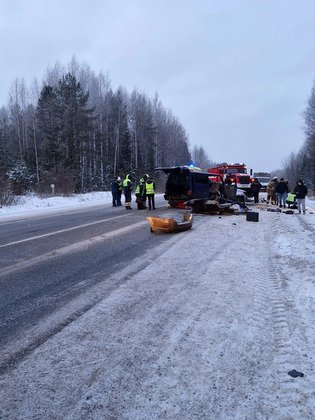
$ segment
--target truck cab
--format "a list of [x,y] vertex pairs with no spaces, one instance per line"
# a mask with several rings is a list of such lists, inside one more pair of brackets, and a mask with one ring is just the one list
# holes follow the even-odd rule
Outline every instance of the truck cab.
[[226,163],[222,163],[217,165],[214,167],[208,169],[208,173],[215,173],[221,176],[226,184],[236,184],[237,189],[250,190],[251,182],[251,177],[247,173],[247,169],[245,163],[234,163],[230,164]]

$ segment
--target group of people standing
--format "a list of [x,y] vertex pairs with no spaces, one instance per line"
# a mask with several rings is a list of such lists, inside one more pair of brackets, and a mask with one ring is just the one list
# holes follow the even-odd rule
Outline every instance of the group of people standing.
[[[134,187],[133,178],[131,174],[127,174],[123,181],[122,181],[120,177],[115,177],[112,183],[111,188],[113,203],[112,201],[113,207],[122,206],[121,198],[123,192],[125,199],[125,206],[126,210],[131,210],[132,194]],[[136,185],[135,192],[137,207],[139,210],[148,208],[147,207],[146,203],[148,199],[148,204],[149,210],[155,210],[155,184],[152,178],[146,173],[139,181]]]
[[308,192],[307,186],[304,184],[302,180],[298,180],[292,194],[288,181],[281,178],[279,182],[275,176],[269,183],[267,187],[267,203],[279,205],[279,207],[286,207],[287,200],[289,195],[292,196],[292,204],[296,202],[300,215],[302,210],[304,215],[306,211],[305,198]]

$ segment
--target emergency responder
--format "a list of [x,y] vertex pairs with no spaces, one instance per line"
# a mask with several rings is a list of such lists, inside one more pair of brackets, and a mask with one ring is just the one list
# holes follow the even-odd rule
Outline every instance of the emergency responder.
[[286,204],[287,204],[289,208],[297,208],[296,199],[296,195],[293,193],[288,193],[286,200]]
[[152,178],[148,176],[148,177],[145,183],[145,192],[147,199],[148,197],[148,202],[149,210],[155,210],[155,184]]
[[125,199],[125,206],[126,210],[128,210],[132,209],[131,204],[131,200],[132,200],[131,196],[131,192],[133,188],[133,186],[130,174],[127,174],[123,182],[123,188]]
[[145,203],[144,195],[145,189],[145,183],[144,178],[140,178],[135,190],[136,200],[138,210],[144,209],[146,208]]

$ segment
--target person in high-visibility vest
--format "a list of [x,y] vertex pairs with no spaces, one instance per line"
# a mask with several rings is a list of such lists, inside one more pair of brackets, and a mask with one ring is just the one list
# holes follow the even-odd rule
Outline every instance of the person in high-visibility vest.
[[150,177],[147,178],[145,185],[145,192],[147,199],[148,197],[148,202],[149,210],[154,210],[155,208],[155,184],[152,178]]
[[290,192],[291,193],[288,193],[286,200],[286,204],[287,202],[289,209],[290,207],[293,208],[297,208],[296,201],[296,196],[295,194]]
[[145,186],[145,182],[143,178],[141,178],[138,183],[135,190],[136,200],[138,210],[145,209],[146,207],[144,198]]
[[131,204],[131,200],[132,200],[131,196],[131,192],[133,187],[130,174],[127,174],[123,182],[123,187],[125,199],[125,206],[126,210],[128,210],[132,209]]

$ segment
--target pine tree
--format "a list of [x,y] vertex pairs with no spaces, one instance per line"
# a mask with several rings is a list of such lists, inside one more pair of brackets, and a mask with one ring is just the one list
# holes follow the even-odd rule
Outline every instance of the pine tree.
[[0,110],[0,168],[5,172],[9,166],[10,164],[10,157],[9,143],[10,133],[9,118],[7,109],[3,106]]
[[306,155],[304,161],[304,165],[306,165],[307,172],[309,172],[309,182],[314,194],[315,194],[315,86],[313,86],[309,100],[307,108],[304,115],[305,119],[305,131],[306,135],[305,150]]
[[77,179],[76,191],[84,190],[84,172],[86,168],[86,154],[93,127],[92,123],[94,119],[92,115],[95,110],[88,108],[88,103],[89,93],[83,91],[80,84],[72,74],[68,73],[59,81],[57,89],[57,97],[60,120],[59,119],[61,142],[66,149],[66,159],[65,163],[68,168],[73,171]]
[[66,148],[61,139],[61,133],[59,121],[61,117],[61,113],[58,102],[56,90],[51,86],[45,85],[42,90],[38,102],[36,116],[36,126],[38,134],[40,152],[39,152],[41,167],[42,170],[49,170],[60,165],[64,166],[65,162]]

